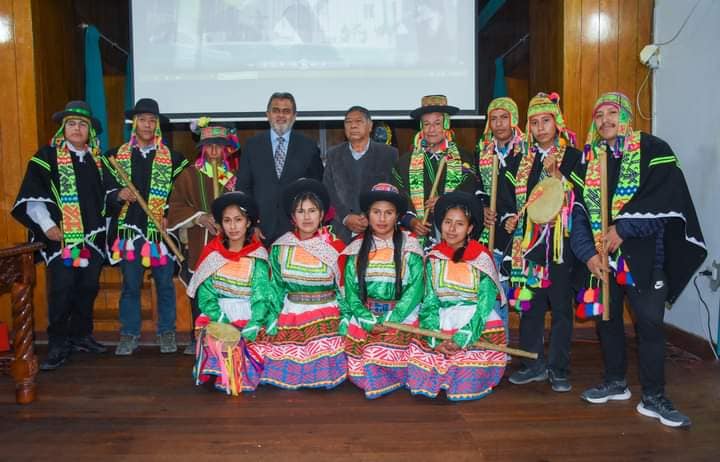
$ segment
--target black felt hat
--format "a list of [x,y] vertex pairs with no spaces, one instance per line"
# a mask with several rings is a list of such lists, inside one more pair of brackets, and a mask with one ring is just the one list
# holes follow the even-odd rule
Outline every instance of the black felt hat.
[[64,110],[57,112],[52,115],[52,120],[57,123],[62,123],[63,118],[70,116],[76,116],[90,120],[93,128],[98,135],[104,131],[99,120],[93,116],[90,106],[84,101],[79,100],[75,100],[67,103],[65,106]]
[[367,214],[372,204],[378,201],[385,201],[393,203],[397,210],[398,215],[401,217],[407,212],[408,206],[408,202],[406,198],[400,194],[396,187],[387,183],[378,183],[369,191],[361,193],[359,197],[359,204],[361,209]]
[[329,194],[324,184],[314,179],[308,178],[301,178],[294,181],[283,190],[282,197],[284,210],[288,216],[291,216],[293,211],[292,208],[293,203],[296,197],[301,194],[306,192],[310,192],[314,194],[320,199],[323,211],[327,215],[330,205],[330,201]]
[[470,238],[478,237],[483,228],[483,208],[482,204],[477,196],[461,191],[454,191],[442,195],[438,200],[435,205],[433,214],[435,226],[440,229],[446,213],[448,209],[460,206],[469,214],[470,223],[474,226]]
[[136,115],[143,114],[152,114],[158,117],[160,124],[169,124],[169,119],[160,113],[158,103],[154,99],[148,98],[142,98],[138,100],[133,108],[125,111],[125,118],[132,120]]
[[217,224],[222,223],[222,219],[223,211],[229,206],[233,205],[237,206],[247,214],[253,226],[257,224],[258,218],[258,208],[253,198],[244,192],[238,191],[225,193],[214,200],[211,206],[212,213]]
[[421,98],[421,107],[420,107],[410,112],[410,116],[414,119],[418,119],[423,115],[429,113],[445,113],[449,115],[453,115],[459,112],[459,108],[454,106],[447,105],[447,97],[444,95],[428,95]]

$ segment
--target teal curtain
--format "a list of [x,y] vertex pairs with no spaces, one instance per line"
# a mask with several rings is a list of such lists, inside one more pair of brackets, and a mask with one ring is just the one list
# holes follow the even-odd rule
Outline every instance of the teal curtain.
[[91,108],[93,114],[101,123],[103,128],[103,132],[99,137],[102,149],[108,149],[108,133],[107,114],[103,74],[102,63],[99,44],[100,33],[94,26],[88,26],[85,31],[85,99]]
[[501,56],[495,60],[495,76],[493,88],[493,98],[503,97],[508,95],[507,87],[505,79],[504,64],[504,60]]
[[[134,106],[134,97],[133,76],[132,55],[128,55],[126,66],[126,76],[125,85],[124,104],[125,110],[131,110]],[[124,141],[128,142],[130,138],[132,128],[130,124],[125,124],[123,115],[124,137]]]

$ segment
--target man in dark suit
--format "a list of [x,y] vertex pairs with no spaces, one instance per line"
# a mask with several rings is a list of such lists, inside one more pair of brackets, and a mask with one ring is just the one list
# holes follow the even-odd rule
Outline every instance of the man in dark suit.
[[361,210],[358,197],[360,193],[370,191],[376,183],[390,183],[392,169],[398,158],[398,150],[391,146],[370,140],[370,135],[373,125],[370,113],[365,107],[354,106],[346,111],[344,123],[345,134],[348,141],[331,148],[328,152],[323,181],[329,192],[332,204],[336,212],[332,224],[335,232],[344,242],[349,243],[354,234],[364,232],[368,225],[367,218]]
[[260,225],[261,237],[266,245],[270,245],[275,239],[291,229],[291,225],[281,205],[280,195],[285,186],[302,177],[312,178],[321,181],[323,176],[323,167],[318,146],[314,141],[292,130],[297,114],[295,99],[291,93],[274,93],[270,98],[267,107],[267,114],[270,130],[261,133],[247,140],[243,151],[237,176],[236,189],[251,194],[260,206]]

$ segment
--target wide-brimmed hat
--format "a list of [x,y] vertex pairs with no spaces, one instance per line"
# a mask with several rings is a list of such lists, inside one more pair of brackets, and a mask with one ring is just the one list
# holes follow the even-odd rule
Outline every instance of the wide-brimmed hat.
[[444,113],[449,115],[453,115],[459,112],[459,108],[457,107],[448,105],[446,95],[428,95],[421,98],[421,107],[418,108],[409,113],[413,119],[419,119],[423,114],[432,113]]
[[398,215],[401,217],[407,212],[408,206],[408,202],[406,198],[400,194],[396,187],[387,183],[378,183],[369,191],[361,193],[359,197],[359,204],[362,210],[367,214],[372,204],[378,201],[385,201],[393,203],[397,210]]
[[226,127],[215,125],[200,128],[200,141],[195,145],[198,149],[206,145],[212,145],[233,146],[233,144],[229,138],[230,130]]
[[138,100],[133,108],[125,111],[125,118],[132,120],[136,115],[149,113],[157,116],[161,124],[169,124],[169,119],[160,113],[158,103],[154,99],[148,98],[142,98]]
[[473,226],[473,230],[470,237],[477,237],[483,228],[483,207],[479,199],[474,195],[460,191],[454,191],[442,195],[435,204],[434,212],[434,219],[435,225],[440,231],[447,210],[454,207],[459,206],[465,209],[469,214],[470,222]]
[[223,212],[228,206],[233,205],[237,206],[247,214],[253,226],[257,224],[258,218],[258,209],[254,200],[251,196],[244,192],[239,191],[225,193],[214,200],[211,206],[212,213],[215,219],[216,223],[221,224]]
[[307,192],[311,192],[319,198],[324,213],[327,214],[330,206],[330,201],[329,194],[324,184],[317,180],[309,178],[301,178],[294,181],[283,190],[282,195],[283,206],[285,211],[288,216],[291,216],[293,212],[292,208],[295,198],[301,194]]
[[65,117],[71,116],[75,116],[89,120],[96,134],[101,134],[103,130],[102,126],[99,120],[93,116],[90,106],[84,101],[78,100],[74,100],[68,102],[62,111],[56,112],[52,115],[52,120],[57,123],[61,123]]

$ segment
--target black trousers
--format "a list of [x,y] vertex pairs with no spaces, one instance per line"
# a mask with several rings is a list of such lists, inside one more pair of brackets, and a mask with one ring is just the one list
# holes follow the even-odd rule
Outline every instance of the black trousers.
[[[551,263],[549,268],[552,284],[546,289],[533,289],[533,296],[530,310],[522,313],[520,324],[520,348],[538,354],[538,360],[523,359],[522,364],[529,368],[542,367],[547,363],[547,367],[560,376],[566,376],[569,370],[571,341],[573,325],[573,296],[571,276],[572,263],[566,262],[559,264]],[[544,319],[549,304],[552,316],[548,357],[546,362],[544,351]]]
[[665,347],[664,324],[665,305],[668,289],[664,272],[657,268],[653,273],[650,287],[642,292],[633,286],[618,286],[612,278],[611,283],[611,298],[610,321],[597,321],[597,327],[602,349],[605,368],[605,381],[624,380],[627,372],[627,359],[623,313],[623,301],[626,294],[634,315],[639,357],[639,374],[643,395],[653,395],[664,392],[664,361]]
[[60,257],[53,259],[48,265],[47,271],[48,291],[48,326],[47,330],[50,347],[66,345],[70,337],[80,337],[91,335],[93,331],[93,306],[99,290],[99,279],[104,258],[99,256],[95,251],[91,251],[91,256],[88,267],[82,268],[66,267]]

